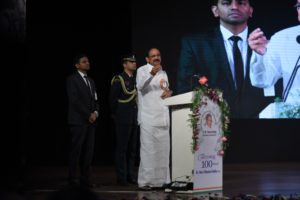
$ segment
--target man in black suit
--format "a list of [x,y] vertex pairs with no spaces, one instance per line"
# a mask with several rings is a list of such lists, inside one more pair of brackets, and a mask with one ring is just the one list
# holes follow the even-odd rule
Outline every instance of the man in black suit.
[[134,55],[125,55],[122,59],[122,64],[124,69],[122,73],[118,75],[114,76],[111,82],[110,99],[111,110],[115,125],[116,133],[116,146],[115,159],[116,165],[117,181],[119,185],[126,186],[130,184],[137,184],[134,171],[134,166],[136,153],[137,133],[137,103],[136,101],[137,93],[135,80],[136,62]]
[[227,101],[229,105],[232,118],[253,118],[258,117],[259,112],[268,104],[270,100],[264,96],[263,90],[252,86],[249,77],[249,68],[251,53],[252,53],[247,43],[248,33],[248,20],[252,15],[253,9],[250,4],[249,0],[212,0],[213,3],[211,8],[214,16],[220,20],[220,26],[204,33],[190,35],[183,38],[180,55],[177,83],[177,93],[187,92],[193,89],[197,81],[193,80],[195,75],[206,76],[209,80],[209,86],[213,88],[219,88],[223,91],[224,97]]
[[71,140],[71,146],[69,168],[69,181],[71,185],[78,184],[77,175],[77,165],[79,164],[79,160],[81,159],[80,166],[80,184],[90,187],[95,186],[91,181],[91,163],[93,158],[94,144],[96,120],[98,116],[98,111],[99,107],[97,101],[97,95],[94,81],[86,75],[90,68],[89,58],[85,55],[79,55],[74,60],[74,64],[77,70],[67,78],[67,90],[69,106],[68,109],[68,122],[70,126]]

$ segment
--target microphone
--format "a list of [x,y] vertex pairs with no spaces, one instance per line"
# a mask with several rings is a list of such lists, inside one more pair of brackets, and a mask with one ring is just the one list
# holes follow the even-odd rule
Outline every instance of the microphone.
[[[291,87],[292,86],[298,70],[300,68],[300,64],[298,65],[300,58],[300,54],[297,60],[294,68],[290,78],[286,87],[283,93],[283,97],[284,97],[283,101],[286,102],[288,95],[290,91]],[[296,38],[297,43],[300,44],[300,36],[299,34]]]
[[193,74],[190,78],[190,90],[192,91],[195,87],[195,81],[194,83],[195,78],[198,79],[201,77],[201,76],[197,74]]

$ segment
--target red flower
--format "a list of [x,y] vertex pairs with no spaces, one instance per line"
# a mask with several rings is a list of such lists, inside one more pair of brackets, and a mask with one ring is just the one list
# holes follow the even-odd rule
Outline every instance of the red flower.
[[207,77],[203,76],[199,78],[199,81],[200,85],[205,85],[208,81]]
[[221,150],[217,153],[221,156],[225,156],[224,155],[225,152],[222,150]]
[[227,140],[227,139],[224,135],[222,138],[223,143],[224,142],[228,141]]

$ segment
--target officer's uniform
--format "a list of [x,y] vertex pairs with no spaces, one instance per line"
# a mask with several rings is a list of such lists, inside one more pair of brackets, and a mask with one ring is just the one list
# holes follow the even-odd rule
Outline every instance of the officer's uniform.
[[[115,157],[116,161],[116,169],[117,173],[118,183],[123,184],[131,183],[135,182],[134,171],[134,165],[136,153],[137,133],[137,103],[136,101],[137,93],[135,85],[135,76],[130,77],[126,72],[121,73],[121,74],[114,76],[111,82],[110,101],[111,109],[115,124],[116,136],[116,153]],[[134,57],[128,59],[135,62]]]

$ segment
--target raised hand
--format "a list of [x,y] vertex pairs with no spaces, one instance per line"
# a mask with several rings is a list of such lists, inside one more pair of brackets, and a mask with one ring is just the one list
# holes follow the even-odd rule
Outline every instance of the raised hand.
[[264,55],[266,53],[267,49],[267,45],[268,41],[265,36],[263,32],[260,28],[257,28],[250,34],[248,39],[248,43],[251,49],[255,51],[257,53],[261,55]]
[[161,69],[161,66],[159,65],[155,66],[153,66],[152,70],[150,72],[153,76],[157,74],[156,73]]

